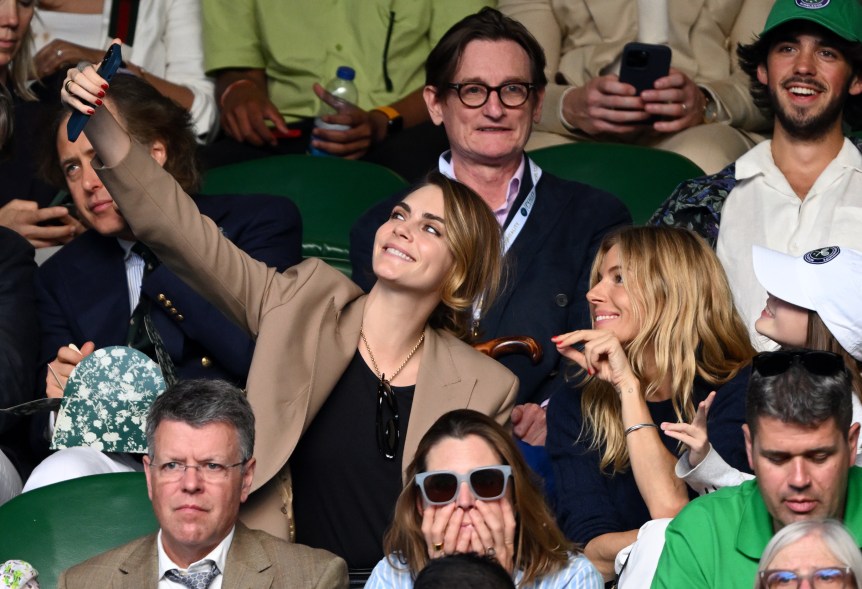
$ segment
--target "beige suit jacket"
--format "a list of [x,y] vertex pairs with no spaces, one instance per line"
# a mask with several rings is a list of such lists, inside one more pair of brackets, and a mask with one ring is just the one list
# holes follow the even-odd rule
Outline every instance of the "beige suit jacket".
[[[227,589],[306,588],[335,589],[346,588],[348,584],[346,562],[326,551],[288,543],[264,532],[248,529],[239,522],[226,560],[222,588]],[[158,582],[157,534],[151,534],[92,558],[63,572],[58,582],[59,589],[89,589],[93,588],[126,589],[155,589]]]
[[[562,95],[569,86],[582,86],[589,80],[601,75],[621,54],[625,44],[637,40],[638,22],[637,0],[499,0],[499,10],[524,24],[542,45],[547,61],[546,74],[549,80],[541,122],[536,129],[566,135],[570,133],[563,125],[559,115]],[[686,73],[694,82],[710,91],[719,101],[732,126],[749,131],[761,130],[769,127],[770,122],[755,106],[750,95],[748,76],[739,69],[735,51],[738,43],[749,44],[762,29],[774,0],[667,0],[669,16],[669,45],[673,51],[672,66]],[[566,82],[559,84],[558,73]]]
[[[125,160],[116,167],[98,172],[138,238],[147,243],[167,266],[257,339],[248,381],[248,395],[257,420],[255,454],[258,462],[253,490],[265,486],[253,494],[242,510],[242,519],[251,527],[264,529],[281,538],[289,538],[287,515],[291,507],[286,465],[299,439],[316,415],[355,354],[366,296],[353,282],[319,260],[309,259],[281,274],[243,253],[220,233],[211,220],[199,214],[194,203],[137,143]],[[499,423],[507,425],[517,392],[517,379],[509,370],[447,333],[428,329],[404,446],[402,470],[411,461],[421,437],[439,416],[452,409],[470,408],[494,417]]]

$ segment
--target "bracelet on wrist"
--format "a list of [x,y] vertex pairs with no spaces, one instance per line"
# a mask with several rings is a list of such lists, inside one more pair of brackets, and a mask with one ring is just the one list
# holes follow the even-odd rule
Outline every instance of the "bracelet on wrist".
[[639,423],[629,427],[624,430],[624,436],[627,437],[631,433],[644,428],[655,428],[656,430],[660,429],[658,425],[654,423]]
[[235,81],[227,86],[220,96],[219,101],[219,106],[222,110],[224,108],[224,104],[227,96],[230,92],[239,86],[249,84],[255,86],[257,85],[251,80],[245,79],[241,79]]
[[387,121],[384,138],[385,138],[398,133],[403,129],[403,117],[397,110],[389,106],[382,106],[371,109],[370,113],[377,112],[385,116]]

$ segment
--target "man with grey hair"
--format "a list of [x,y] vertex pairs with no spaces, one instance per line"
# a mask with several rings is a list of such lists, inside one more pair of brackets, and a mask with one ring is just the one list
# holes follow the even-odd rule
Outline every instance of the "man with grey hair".
[[860,425],[851,421],[851,379],[842,357],[829,352],[795,349],[760,354],[754,358],[747,399],[747,424],[743,426],[749,463],[757,478],[735,487],[728,487],[694,500],[682,510],[667,528],[664,547],[652,587],[722,588],[751,586],[765,547],[776,531],[795,521],[828,518],[842,520],[859,542],[862,536],[862,468],[854,466]]
[[226,589],[241,586],[295,588],[347,588],[347,569],[343,560],[325,551],[285,542],[262,531],[250,530],[237,520],[240,504],[247,499],[254,475],[254,414],[242,392],[226,382],[215,380],[188,380],[178,382],[158,398],[150,410],[147,423],[148,455],[143,458],[149,496],[160,527],[159,531],[95,557],[64,572],[59,581],[59,588],[124,586],[169,588]]

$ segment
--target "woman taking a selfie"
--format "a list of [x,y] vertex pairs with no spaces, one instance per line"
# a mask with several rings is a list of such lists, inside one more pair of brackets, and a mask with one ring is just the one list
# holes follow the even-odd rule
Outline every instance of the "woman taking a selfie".
[[588,297],[594,328],[563,334],[553,339],[561,353],[581,367],[584,378],[576,390],[557,390],[548,409],[548,446],[558,484],[558,518],[568,538],[585,545],[585,553],[609,581],[615,577],[614,562],[618,553],[636,540],[639,528],[649,520],[673,517],[690,500],[686,485],[673,474],[680,448],[677,441],[658,429],[661,422],[690,422],[699,404],[715,389],[717,393],[708,420],[718,452],[736,467],[748,470],[743,435],[745,391],[749,372],[746,368],[754,352],[743,324],[734,309],[727,280],[717,257],[702,239],[681,228],[634,227],[608,236],[600,247],[593,267]]
[[412,589],[415,577],[432,560],[456,553],[474,553],[494,558],[506,569],[520,589],[549,589],[557,587],[577,587],[583,589],[602,589],[602,577],[582,553],[568,542],[558,527],[538,488],[531,479],[531,473],[508,432],[486,416],[470,410],[456,410],[441,416],[422,439],[407,472],[408,481],[396,504],[394,521],[383,542],[387,555],[375,569],[365,589]]
[[[436,173],[398,204],[376,234],[374,257],[377,284],[367,296],[344,275],[317,259],[308,259],[282,274],[247,257],[221,236],[216,226],[199,215],[192,201],[117,124],[106,109],[98,107],[84,131],[103,167],[97,171],[138,238],[151,247],[160,259],[256,338],[257,344],[248,379],[248,397],[257,415],[257,478],[245,512],[246,523],[288,538],[292,499],[297,541],[337,553],[359,577],[383,556],[382,537],[402,485],[402,472],[412,458],[421,437],[441,413],[458,408],[473,408],[504,424],[508,421],[518,384],[511,372],[457,339],[468,330],[471,304],[480,297],[493,298],[501,274],[500,227],[482,200],[467,188]],[[90,66],[82,72],[70,69],[61,96],[72,108],[91,113],[100,90],[110,95],[109,85]]]

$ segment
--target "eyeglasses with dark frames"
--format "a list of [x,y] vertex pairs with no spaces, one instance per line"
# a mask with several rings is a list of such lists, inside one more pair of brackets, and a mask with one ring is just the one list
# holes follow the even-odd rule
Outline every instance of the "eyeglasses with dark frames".
[[487,501],[499,499],[505,494],[512,471],[509,465],[496,465],[475,468],[464,474],[446,470],[423,472],[415,475],[415,481],[427,505],[445,505],[455,501],[461,484],[467,482],[472,493],[476,499]]
[[377,445],[379,450],[384,458],[390,461],[395,460],[400,438],[400,427],[398,404],[394,393],[388,381],[381,377],[377,389],[376,428]]
[[523,105],[528,99],[536,84],[521,82],[511,82],[497,86],[489,86],[485,84],[472,82],[470,83],[451,83],[446,86],[456,91],[462,103],[469,108],[478,108],[483,106],[487,101],[491,93],[495,92],[503,105],[510,108],[515,108]]
[[175,461],[170,461],[159,464],[151,462],[148,467],[155,469],[160,479],[166,482],[175,482],[180,480],[184,477],[187,470],[191,469],[197,471],[197,473],[205,482],[216,483],[225,480],[227,477],[230,469],[244,465],[247,461],[244,460],[237,463],[228,465],[212,462],[196,465],[187,464]]
[[839,374],[845,370],[845,362],[840,355],[825,351],[799,350],[790,350],[786,351],[764,352],[754,356],[752,363],[753,370],[764,377],[776,376],[785,373],[794,365],[799,364],[809,373],[820,376],[833,376]]
[[807,574],[803,574],[790,570],[766,570],[759,573],[761,589],[800,589],[803,579],[814,589],[843,589],[849,586],[849,582],[855,577],[849,567],[843,566],[841,567],[826,567],[815,570]]

